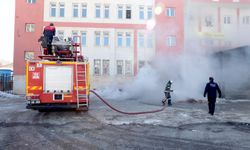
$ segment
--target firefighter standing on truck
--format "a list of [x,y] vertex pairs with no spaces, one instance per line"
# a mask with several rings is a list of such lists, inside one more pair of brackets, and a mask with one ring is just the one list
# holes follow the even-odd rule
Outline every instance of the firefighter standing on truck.
[[55,36],[56,28],[55,28],[53,23],[50,23],[50,25],[45,27],[43,33],[45,39],[46,39],[48,51],[48,55],[53,55],[52,50],[52,46],[53,36]]
[[171,98],[171,94],[170,93],[174,91],[172,90],[171,89],[172,82],[173,81],[169,80],[166,85],[164,93],[165,93],[165,99],[162,100],[163,105],[165,105],[165,102],[168,101],[168,106],[172,106]]

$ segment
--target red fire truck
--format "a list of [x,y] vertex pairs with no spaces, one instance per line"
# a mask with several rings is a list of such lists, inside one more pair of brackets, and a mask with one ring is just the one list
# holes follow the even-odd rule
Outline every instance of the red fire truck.
[[[26,89],[27,109],[32,109],[42,111],[50,109],[68,109],[87,110],[89,105],[90,84],[89,79],[89,64],[87,60],[83,58],[82,53],[81,47],[81,43],[71,42],[68,46],[64,46],[61,50],[59,45],[52,45],[54,51],[54,55],[43,55],[39,56],[40,60],[32,60],[26,61]],[[44,54],[46,51],[46,47],[43,50]],[[79,37],[75,37],[80,41]]]

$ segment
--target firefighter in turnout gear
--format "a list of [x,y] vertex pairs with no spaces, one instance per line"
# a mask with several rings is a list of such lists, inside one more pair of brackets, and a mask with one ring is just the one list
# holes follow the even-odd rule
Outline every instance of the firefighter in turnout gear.
[[53,55],[52,48],[53,35],[54,36],[55,36],[56,30],[56,28],[55,28],[53,23],[50,23],[50,25],[45,27],[43,33],[45,39],[47,44],[48,52],[49,55]]
[[213,77],[209,77],[209,83],[207,83],[204,91],[204,97],[208,96],[207,97],[208,101],[209,114],[214,115],[215,106],[217,95],[217,91],[219,95],[219,99],[221,96],[221,91],[217,83],[215,83]]
[[172,105],[171,100],[171,94],[170,93],[174,91],[172,89],[171,91],[171,86],[173,82],[169,80],[166,85],[164,93],[165,93],[165,99],[162,100],[163,105],[165,105],[166,100],[168,102],[168,106],[171,106]]

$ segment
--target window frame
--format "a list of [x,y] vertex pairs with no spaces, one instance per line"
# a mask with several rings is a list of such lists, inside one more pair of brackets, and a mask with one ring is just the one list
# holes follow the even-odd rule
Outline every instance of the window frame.
[[176,8],[174,7],[167,7],[166,10],[165,14],[167,15],[165,16],[171,17],[175,17],[176,15]]
[[[56,3],[50,3],[50,17],[56,17],[57,16],[57,12],[56,14],[57,11],[57,7],[56,9],[57,5]],[[53,11],[53,9],[55,14],[53,15],[52,16]],[[53,6],[52,7],[52,5],[53,5]]]
[[223,20],[224,24],[230,25],[231,23],[232,25],[232,17],[229,15],[225,15]]
[[[103,46],[105,46],[108,47],[110,45],[110,38],[109,38],[110,36],[109,36],[109,32],[105,32],[103,33]],[[108,40],[106,41],[106,40]],[[107,42],[107,43],[106,43]]]
[[[126,47],[129,48],[131,47],[131,33],[128,32],[126,32]],[[128,44],[128,43],[130,43]],[[128,42],[129,41],[129,42]]]
[[[77,3],[73,3],[72,6],[72,17],[74,18],[78,18],[79,16],[79,4]],[[75,7],[76,6],[78,7]],[[75,15],[75,13],[76,13],[76,14]]]
[[[86,47],[87,45],[87,32],[85,31],[81,31],[81,43],[83,47]],[[85,36],[82,35],[85,34]],[[84,43],[83,41],[84,39]],[[83,38],[84,37],[86,38]]]
[[[124,61],[122,60],[116,60],[116,74],[119,75],[123,75],[124,73],[124,69],[123,71],[124,65]],[[121,68],[118,67],[122,66],[121,67]]]
[[[87,9],[88,10],[87,6],[88,8],[87,3],[86,5],[85,3],[81,5],[81,17],[83,18],[87,18],[88,11],[87,13]],[[83,15],[84,13],[85,11],[85,16]]]
[[[64,18],[65,16],[65,3],[59,3],[59,17]],[[63,15],[62,17],[61,13],[63,9]],[[63,8],[62,6],[63,4]]]
[[144,48],[145,46],[145,34],[141,33],[139,33],[138,36],[138,47],[140,48]]
[[[100,47],[101,45],[101,32],[97,31],[95,31],[95,45],[96,47]],[[97,43],[97,41],[98,41],[98,42]]]
[[92,60],[94,61],[94,69],[93,72],[94,70],[93,74],[97,76],[100,76],[101,74],[101,59],[96,59]]
[[25,23],[25,32],[30,33],[35,32],[35,24],[33,23]]
[[118,5],[117,8],[117,18],[119,19],[123,19],[123,6],[122,5]]
[[145,7],[143,6],[139,6],[139,20],[144,20],[145,18]]
[[[153,19],[153,9],[150,5],[148,8],[147,6],[147,18],[148,20]],[[150,16],[150,17],[149,18],[149,16]]]
[[108,5],[104,5],[104,18],[106,19],[110,18],[110,6]]
[[[110,60],[108,59],[103,59],[102,62],[102,75],[106,75],[106,76],[110,75]],[[105,66],[106,64],[107,66],[108,67]]]
[[35,4],[36,2],[36,0],[26,0],[26,3],[31,4]]
[[118,32],[117,35],[117,47],[122,47],[123,45],[123,33],[122,32]]
[[[133,71],[132,70],[132,60],[125,60],[125,75],[132,75]],[[129,68],[129,69],[128,70],[128,68]]]
[[[100,4],[96,4],[95,7],[95,18],[101,18],[101,5]],[[99,13],[99,17],[98,15]]]
[[[125,18],[128,19],[132,19],[132,7],[129,5],[127,5],[126,8],[125,13],[126,11]],[[129,16],[128,14],[129,12]]]
[[170,47],[175,47],[177,44],[177,37],[174,35],[169,35],[167,38],[167,46]]

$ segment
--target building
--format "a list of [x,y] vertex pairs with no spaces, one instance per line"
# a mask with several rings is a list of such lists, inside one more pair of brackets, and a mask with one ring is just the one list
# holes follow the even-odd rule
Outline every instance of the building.
[[153,10],[154,4],[153,0],[144,1],[144,0],[137,1],[129,0],[125,2],[121,0],[109,0],[104,2],[100,0],[94,0],[90,1],[82,0],[38,0],[40,1],[32,0],[20,1],[16,0],[16,11],[15,42],[15,56],[14,63],[15,85],[17,93],[22,93],[25,91],[18,91],[19,87],[24,87],[24,76],[25,72],[24,67],[25,59],[35,58],[39,54],[40,46],[37,40],[41,35],[44,26],[48,25],[51,21],[54,23],[57,29],[57,35],[61,37],[70,37],[73,35],[81,35],[83,51],[84,55],[88,57],[91,67],[92,79],[98,80],[101,76],[105,76],[106,81],[111,76],[115,76],[118,78],[130,77],[137,73],[139,68],[146,62],[147,62],[155,55],[154,30],[147,30],[147,22],[154,19],[154,15]]
[[[28,0],[16,0],[16,9],[14,57],[14,89],[15,93],[24,93],[25,81],[25,59],[35,58],[40,52],[40,44],[36,41],[41,35],[43,27],[53,22],[57,29],[57,35],[61,37],[68,37],[74,35],[81,35],[84,55],[88,57],[91,66],[92,86],[98,86],[99,83],[111,82],[114,78],[118,80],[128,79],[136,74],[141,67],[152,59],[155,55],[165,53],[163,54],[178,53],[193,48],[215,50],[249,44],[250,29],[249,31],[250,21],[250,0],[180,0],[176,1],[170,0],[129,0],[125,1],[119,0],[108,0],[104,1],[100,0]],[[241,38],[235,38],[240,32]]]
[[[184,44],[186,48],[192,48],[197,49],[197,46],[202,49],[210,50],[211,52],[243,46],[250,45],[250,29],[249,31],[250,23],[250,0],[186,0],[185,3],[185,42]],[[196,42],[198,44],[192,44]]]

